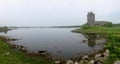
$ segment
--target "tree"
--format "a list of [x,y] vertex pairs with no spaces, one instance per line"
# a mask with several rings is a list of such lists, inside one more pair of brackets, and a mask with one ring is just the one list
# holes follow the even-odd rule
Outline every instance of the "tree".
[[103,26],[112,27],[113,26],[112,22],[108,22]]

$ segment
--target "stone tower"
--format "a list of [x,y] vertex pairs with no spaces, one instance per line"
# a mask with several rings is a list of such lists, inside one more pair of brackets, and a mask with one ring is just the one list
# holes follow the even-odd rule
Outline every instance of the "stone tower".
[[95,14],[92,12],[88,12],[87,17],[87,25],[92,26],[94,25],[95,21]]

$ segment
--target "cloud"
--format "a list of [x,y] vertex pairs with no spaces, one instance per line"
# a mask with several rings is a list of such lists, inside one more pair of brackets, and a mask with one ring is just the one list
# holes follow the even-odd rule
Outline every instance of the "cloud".
[[[20,22],[26,22],[26,23],[30,21],[32,23],[30,24],[23,24],[26,25],[44,25],[56,25],[54,24],[60,25],[64,25],[81,24],[85,23],[86,19],[86,16],[87,12],[91,11],[95,12],[97,18],[100,19],[112,20],[113,22],[114,17],[112,15],[114,15],[116,13],[120,13],[120,1],[118,0],[0,0],[0,15],[1,19],[0,20],[4,21],[6,21],[1,23],[9,25],[11,24],[18,25],[24,25]],[[105,17],[110,17],[110,18],[109,19]],[[120,20],[120,19],[115,17],[118,20]],[[119,17],[118,14],[117,17]],[[113,17],[111,18],[111,15]],[[118,22],[117,20],[116,22]]]

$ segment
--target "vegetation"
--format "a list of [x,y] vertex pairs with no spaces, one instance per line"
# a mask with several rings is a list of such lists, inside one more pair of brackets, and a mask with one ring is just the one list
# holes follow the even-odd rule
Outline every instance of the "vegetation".
[[114,35],[109,35],[108,38],[108,44],[107,42],[106,46],[110,51],[110,55],[104,62],[104,64],[114,64],[114,61],[119,60],[120,60],[120,34],[112,34]]
[[105,26],[82,26],[81,29],[73,30],[73,32],[86,33],[101,33],[110,34],[117,33],[115,34],[120,34],[120,26],[107,27]]
[[11,46],[6,43],[6,39],[4,37],[0,36],[0,64],[51,64],[51,61],[41,56],[29,56],[25,53],[18,50],[19,49],[11,48]]
[[109,22],[104,25],[104,26],[111,27],[113,26],[112,22]]
[[113,26],[120,26],[120,22],[119,24],[113,24]]
[[77,25],[73,26],[52,26],[49,28],[79,28],[80,26],[81,25]]
[[114,61],[120,60],[120,25],[116,24],[118,25],[108,26],[88,26],[84,25],[80,28],[82,29],[73,30],[73,32],[82,33],[102,33],[106,35],[107,41],[106,48],[110,50],[110,54],[108,58],[104,61],[104,64],[114,64]]
[[10,30],[12,29],[10,29],[6,26],[2,27],[0,27],[0,32],[2,32],[6,33]]

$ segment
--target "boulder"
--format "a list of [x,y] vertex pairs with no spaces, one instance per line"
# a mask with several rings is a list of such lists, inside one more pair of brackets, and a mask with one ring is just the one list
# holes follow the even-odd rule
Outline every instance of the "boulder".
[[109,53],[110,52],[107,48],[107,50],[105,50],[105,53]]
[[54,61],[55,64],[60,64],[60,61]]
[[69,60],[65,63],[68,64],[73,64],[75,63],[71,60]]
[[82,60],[80,60],[80,64],[83,64],[85,62]]
[[74,64],[79,64],[76,60]]
[[92,60],[87,64],[94,64],[94,60]]
[[82,60],[89,60],[89,56],[88,55],[84,55],[82,58]]
[[109,53],[108,52],[104,52],[104,54],[105,58],[109,56]]
[[101,54],[96,54],[94,58],[96,59],[94,60],[100,60]]
[[120,61],[117,61],[113,64],[120,64]]

